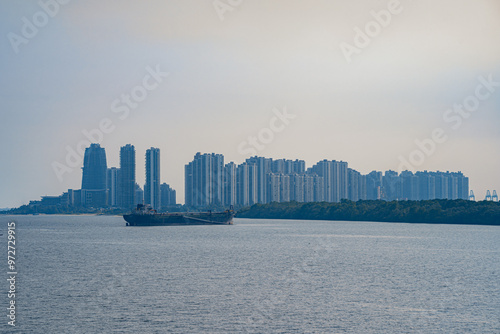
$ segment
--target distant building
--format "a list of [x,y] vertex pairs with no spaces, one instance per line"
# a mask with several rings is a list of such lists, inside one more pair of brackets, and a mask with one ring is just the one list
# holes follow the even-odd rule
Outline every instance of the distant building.
[[160,185],[161,199],[161,206],[162,208],[166,208],[170,206],[175,206],[176,204],[176,191],[170,187],[170,185],[164,183]]
[[105,149],[101,148],[99,144],[92,144],[85,150],[82,183],[82,189],[89,190],[106,190],[106,171],[107,167]]
[[237,168],[233,161],[225,165],[224,170],[224,205],[227,207],[233,206],[237,204]]
[[144,190],[144,198],[145,204],[150,204],[153,209],[160,210],[161,208],[160,185],[160,152],[159,148],[154,148],[152,147],[146,151],[146,182]]
[[303,190],[304,194],[304,202],[314,202],[315,200],[315,180],[313,175],[311,174],[305,174],[304,177],[304,186]]
[[348,166],[347,162],[333,160],[333,161],[324,160],[319,162],[310,169],[310,172],[314,173],[323,178],[324,185],[325,201],[330,202],[340,202],[340,200],[348,198]]
[[267,203],[278,202],[282,201],[281,200],[281,174],[280,174],[271,173],[267,174]]
[[252,164],[244,163],[237,167],[237,203],[242,206],[248,206],[257,203],[258,194],[257,193],[257,166]]
[[411,171],[405,171],[401,172],[400,176],[402,180],[402,199],[405,200],[418,200],[418,177],[414,175]]
[[447,177],[442,173],[434,173],[435,181],[435,193],[436,199],[444,199],[448,198],[448,177]]
[[142,188],[137,184],[135,184],[134,194],[135,192],[134,199],[135,201],[134,206],[136,206],[139,204],[144,204],[144,192]]
[[[137,201],[135,200],[136,178],[136,161],[135,148],[132,144],[128,144],[120,148],[120,172],[118,186],[119,184],[119,189],[117,197],[117,204],[121,207],[127,209],[132,209],[135,205]],[[142,198],[140,202],[142,203]]]
[[299,174],[295,173],[290,175],[290,200],[293,201],[300,202],[304,202],[304,194],[305,196],[304,185],[305,175],[303,174]]
[[119,205],[118,201],[119,189],[118,184],[119,186],[119,181],[120,169],[115,167],[112,167],[107,169],[106,187],[108,195],[108,205],[111,206],[115,207]]
[[326,201],[325,197],[324,178],[320,176],[316,175],[313,175],[312,178],[313,178],[314,190],[314,197],[313,201],[316,202],[321,202]]
[[357,201],[361,199],[360,197],[360,193],[359,189],[360,189],[361,178],[361,174],[357,171],[350,168],[348,168],[348,199],[352,201]]
[[71,206],[78,207],[82,206],[82,200],[81,189],[76,189],[78,190],[72,189],[68,189],[68,204]]
[[280,202],[289,202],[290,200],[290,176],[287,174],[280,174]]
[[268,158],[260,157],[255,156],[246,160],[247,164],[256,166],[256,173],[257,195],[257,203],[266,203],[267,191],[266,180],[267,174],[272,173],[272,168],[273,160]]
[[455,173],[455,174],[458,179],[458,198],[461,199],[468,200],[469,198],[469,178],[464,176],[462,172],[457,172],[459,173]]
[[[391,201],[394,200],[422,200],[445,199],[468,199],[469,187],[469,179],[460,172],[435,172],[421,171],[414,173],[410,171],[404,171],[399,174],[393,171],[386,171],[380,189],[380,199]],[[378,190],[378,182],[374,181],[380,174],[380,172],[373,172],[368,175],[369,185],[368,183],[369,192],[373,192],[376,185]]]
[[396,200],[402,200],[402,187],[401,180],[397,172],[389,170],[390,171],[386,171],[383,177],[382,184],[383,189],[382,198],[389,201]]
[[92,144],[85,150],[82,183],[82,193],[83,191],[82,203],[84,206],[95,207],[102,207],[107,206],[106,177],[107,166],[105,149],[98,144]]
[[418,179],[418,196],[419,200],[427,200],[434,199],[436,198],[435,189],[435,177],[426,171],[422,172],[417,172],[416,175]]
[[382,172],[377,171],[373,171],[366,175],[367,200],[378,200],[382,198],[382,191],[383,177]]
[[224,162],[224,156],[219,154],[202,154],[198,152],[195,156],[193,161],[185,166],[185,204],[190,207],[198,208],[217,207],[222,207],[224,204],[224,173],[225,169]]
[[305,161],[301,160],[297,160],[293,161],[294,160],[280,159],[275,160],[269,159],[272,161],[271,172],[275,173],[279,173],[289,175],[295,173],[300,174],[305,172]]

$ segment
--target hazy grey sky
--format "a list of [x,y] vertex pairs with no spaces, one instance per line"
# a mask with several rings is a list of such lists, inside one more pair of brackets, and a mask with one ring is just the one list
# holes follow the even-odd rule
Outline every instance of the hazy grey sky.
[[[355,46],[355,28],[375,27],[372,11],[387,10],[390,1],[306,1],[222,0],[215,3],[232,7],[233,11],[217,12],[213,0],[143,1],[70,1],[56,9],[52,1],[44,0],[53,17],[44,14],[39,1],[1,1],[0,6],[1,52],[0,75],[0,99],[2,111],[0,125],[0,207],[17,206],[44,195],[58,195],[69,188],[78,189],[81,185],[81,164],[58,178],[53,169],[54,161],[66,166],[67,147],[74,149],[86,138],[82,131],[96,129],[103,119],[110,119],[112,131],[103,135],[102,145],[106,148],[108,166],[119,166],[119,147],[132,142],[136,147],[138,183],[144,183],[144,153],[151,146],[161,148],[162,180],[177,189],[179,201],[184,201],[184,167],[197,151],[223,153],[227,161],[241,163],[249,156],[238,149],[241,144],[270,126],[276,108],[297,116],[258,151],[258,155],[275,158],[305,159],[308,166],[322,159],[344,160],[361,173],[399,168],[401,156],[407,159],[419,148],[414,140],[430,139],[435,128],[441,128],[447,138],[413,170],[460,170],[470,177],[470,187],[483,199],[487,189],[500,189],[500,87],[478,88],[483,98],[467,118],[446,111],[455,105],[473,101],[482,77],[500,83],[500,2],[496,0],[401,1],[389,23],[378,32],[372,29],[369,45],[358,50],[349,63],[340,48],[343,42]],[[112,106],[115,100],[140,88],[150,70],[157,68],[169,74],[123,119],[122,103]],[[39,24],[36,34],[25,25]],[[148,80],[149,88],[156,82]]]

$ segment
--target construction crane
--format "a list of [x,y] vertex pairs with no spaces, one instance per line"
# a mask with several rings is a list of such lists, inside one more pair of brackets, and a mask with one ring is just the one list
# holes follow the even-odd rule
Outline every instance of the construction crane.
[[492,198],[490,190],[487,190],[486,197],[485,196],[485,201],[492,201]]
[[498,202],[498,196],[496,190],[493,190],[492,201]]
[[470,190],[469,200],[471,201],[475,201],[475,196],[473,190]]

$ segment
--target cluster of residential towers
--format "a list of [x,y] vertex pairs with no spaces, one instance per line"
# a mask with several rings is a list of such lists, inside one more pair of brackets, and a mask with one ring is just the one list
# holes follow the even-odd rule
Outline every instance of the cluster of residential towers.
[[224,156],[220,154],[205,154],[197,153],[193,161],[185,166],[185,202],[187,206],[196,208],[213,207],[246,206],[258,203],[285,202],[291,201],[304,202],[338,202],[345,198],[354,201],[367,199],[398,200],[459,199],[468,199],[469,181],[461,172],[421,172],[413,173],[409,171],[398,173],[393,171],[381,172],[374,171],[366,175],[348,167],[348,162],[323,160],[306,169],[305,161],[301,160],[272,159],[261,157],[253,157],[238,165],[232,162],[224,165]]

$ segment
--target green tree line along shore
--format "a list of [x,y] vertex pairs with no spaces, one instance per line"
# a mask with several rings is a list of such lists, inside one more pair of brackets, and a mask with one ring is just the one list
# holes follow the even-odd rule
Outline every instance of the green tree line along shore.
[[[362,200],[355,202],[343,199],[340,203],[319,202],[305,203],[294,202],[262,204],[256,204],[250,207],[238,209],[236,217],[243,218],[282,219],[305,220],[361,221],[388,222],[429,223],[454,224],[500,225],[500,202],[484,201],[478,202],[463,200],[398,201]],[[36,207],[25,205],[18,208],[0,212],[0,214],[94,214],[119,215],[130,211],[111,208],[103,209],[66,207],[56,206]],[[183,206],[179,208],[171,208],[170,212],[179,211],[188,211],[187,207]],[[220,211],[224,208],[210,208],[214,211]]]
[[460,224],[491,225],[500,225],[500,202],[483,201],[477,202],[462,200],[436,200],[414,201],[398,201],[362,200],[357,202],[343,200],[339,203],[329,203],[325,202],[307,203],[290,202],[284,203],[257,204],[238,211],[237,217],[242,218],[288,219],[299,220],[318,220],[351,221],[396,222],[419,223]]

